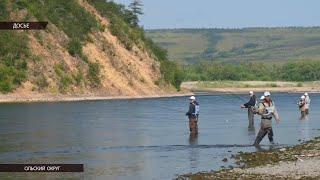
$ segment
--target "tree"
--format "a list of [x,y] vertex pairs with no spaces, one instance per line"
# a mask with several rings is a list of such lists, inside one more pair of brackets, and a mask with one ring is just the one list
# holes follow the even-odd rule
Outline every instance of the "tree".
[[133,20],[132,24],[135,26],[137,26],[139,21],[138,17],[139,15],[143,15],[142,6],[143,6],[140,0],[134,0],[130,3],[129,7],[131,10],[133,14],[132,13],[131,19]]

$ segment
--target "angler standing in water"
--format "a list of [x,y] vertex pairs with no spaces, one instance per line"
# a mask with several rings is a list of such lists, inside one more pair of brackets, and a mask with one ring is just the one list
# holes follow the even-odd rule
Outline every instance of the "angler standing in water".
[[306,98],[305,96],[301,96],[300,101],[298,103],[299,109],[301,113],[301,117],[300,118],[301,120],[305,119],[306,115],[306,105],[307,107]]
[[305,104],[306,102],[305,109],[306,115],[310,114],[309,113],[310,102],[311,102],[310,98],[308,94],[309,93],[306,93],[304,94],[305,98]]
[[280,121],[280,119],[276,109],[275,104],[271,99],[270,96],[270,92],[265,92],[264,94],[264,98],[263,102],[259,103],[257,111],[258,114],[261,115],[261,126],[258,134],[254,143],[255,146],[258,146],[266,134],[268,134],[268,137],[271,144],[273,144],[273,138],[272,121],[272,117],[274,117],[278,124]]
[[192,96],[188,99],[190,100],[189,109],[187,113],[185,114],[188,116],[189,120],[189,125],[190,133],[195,135],[198,134],[198,125],[199,111],[199,104],[194,96]]
[[254,110],[257,100],[256,96],[254,95],[253,91],[251,91],[249,92],[250,100],[248,102],[240,106],[242,108],[247,108],[248,110],[248,119],[249,123],[248,128],[253,128],[254,126],[254,114],[255,110]]

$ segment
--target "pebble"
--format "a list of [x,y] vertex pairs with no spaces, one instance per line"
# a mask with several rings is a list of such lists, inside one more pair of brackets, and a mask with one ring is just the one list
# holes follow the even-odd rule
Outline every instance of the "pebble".
[[286,151],[286,148],[281,148],[280,150],[281,152]]

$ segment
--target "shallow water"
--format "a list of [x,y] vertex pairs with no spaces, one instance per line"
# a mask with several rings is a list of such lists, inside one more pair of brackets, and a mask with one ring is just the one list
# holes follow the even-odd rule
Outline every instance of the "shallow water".
[[[86,179],[172,179],[178,174],[203,171],[216,170],[223,166],[231,165],[230,159],[227,163],[220,161],[224,158],[241,151],[257,151],[251,145],[259,129],[259,117],[255,121],[255,130],[248,131],[247,113],[246,109],[240,109],[240,105],[248,99],[247,95],[210,95],[198,97],[201,107],[201,113],[199,121],[199,137],[189,137],[187,117],[184,115],[188,107],[188,99],[183,97],[137,100],[117,100],[63,103],[13,104],[0,104],[0,163],[85,163],[85,173],[41,174],[32,174],[18,173],[14,174],[0,173],[0,178],[7,177],[41,178],[44,174],[49,177],[70,177]],[[273,123],[274,128],[275,140],[278,146],[298,144],[302,140],[308,140],[318,135],[320,126],[320,116],[318,94],[311,94],[311,113],[307,120],[299,120],[299,114],[296,102],[300,94],[282,94],[272,94],[282,120],[280,124]],[[262,142],[262,148],[269,149],[269,143],[266,137]]]

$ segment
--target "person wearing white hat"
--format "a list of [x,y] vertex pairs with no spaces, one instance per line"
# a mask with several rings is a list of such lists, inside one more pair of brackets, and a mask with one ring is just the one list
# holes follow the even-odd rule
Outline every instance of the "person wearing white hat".
[[309,113],[309,109],[311,100],[307,92],[304,94],[305,98],[305,104],[306,102],[305,108],[305,112],[307,116]]
[[300,101],[298,103],[299,109],[301,113],[301,117],[300,118],[301,120],[305,119],[306,115],[306,98],[304,95],[300,97]]
[[200,107],[199,109],[199,104],[196,100],[195,96],[192,96],[188,99],[190,100],[189,109],[187,113],[186,112],[186,116],[188,116],[189,120],[189,124],[190,134],[197,135],[198,133],[198,123],[199,113]]
[[253,91],[251,91],[249,92],[250,100],[246,103],[241,105],[240,107],[243,108],[247,108],[248,110],[248,119],[249,123],[248,128],[253,128],[254,126],[254,116],[255,108],[254,110],[256,103],[257,105],[257,100],[256,96],[255,96]]
[[277,122],[278,124],[280,121],[280,119],[278,113],[276,109],[275,104],[271,99],[270,96],[271,96],[270,92],[265,91],[267,92],[264,93],[263,102],[259,103],[257,112],[260,116],[261,114],[261,126],[255,141],[253,145],[258,146],[266,134],[268,134],[268,137],[271,144],[274,144],[273,139],[272,120],[273,116]]

